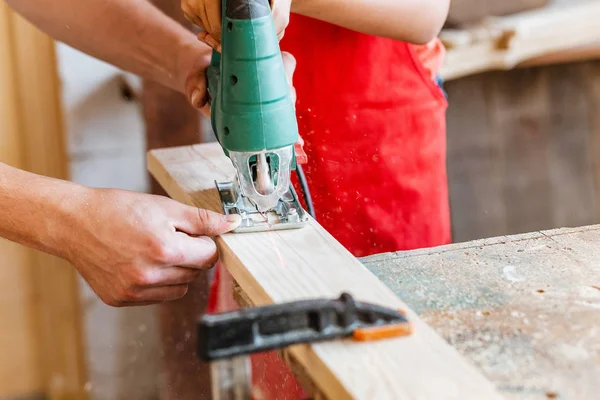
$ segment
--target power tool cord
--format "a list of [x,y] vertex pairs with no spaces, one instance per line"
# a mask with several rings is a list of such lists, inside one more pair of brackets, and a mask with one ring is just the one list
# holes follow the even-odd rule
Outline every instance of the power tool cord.
[[305,175],[303,170],[301,166],[297,164],[296,169],[298,178],[308,210],[308,213],[316,220],[312,199]]

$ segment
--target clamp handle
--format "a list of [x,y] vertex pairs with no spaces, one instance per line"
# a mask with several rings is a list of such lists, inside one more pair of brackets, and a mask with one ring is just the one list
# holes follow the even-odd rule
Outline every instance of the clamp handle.
[[350,294],[344,293],[337,299],[324,299],[308,300],[250,308],[218,314],[209,314],[202,317],[197,326],[198,332],[198,357],[205,361],[210,361],[281,348],[296,344],[318,342],[337,338],[352,337],[358,341],[374,340],[412,334],[411,326],[404,312],[371,304],[355,301]]

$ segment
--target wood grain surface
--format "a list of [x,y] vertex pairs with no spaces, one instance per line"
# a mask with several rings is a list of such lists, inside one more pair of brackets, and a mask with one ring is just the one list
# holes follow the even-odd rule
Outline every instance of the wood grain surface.
[[598,398],[597,380],[600,375],[600,258],[600,225],[582,228],[555,230],[482,240],[432,249],[374,256],[363,259],[363,263],[465,357],[481,369],[506,399],[533,400],[559,399],[568,400],[592,400]]

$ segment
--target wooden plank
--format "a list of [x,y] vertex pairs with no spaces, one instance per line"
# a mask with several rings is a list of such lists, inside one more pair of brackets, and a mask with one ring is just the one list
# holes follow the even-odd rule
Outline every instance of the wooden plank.
[[[14,67],[13,85],[17,95],[12,100],[15,106],[22,161],[22,168],[36,173],[59,178],[67,178],[67,160],[63,141],[60,100],[53,41],[20,17],[6,10],[12,40],[10,57]],[[32,252],[31,257],[31,283],[35,300],[31,307],[35,317],[36,348],[39,352],[37,362],[42,381],[42,389],[49,399],[86,399],[84,387],[86,383],[79,307],[78,284],[76,272],[66,261],[38,252]]]
[[[0,398],[4,397],[38,393],[42,391],[43,385],[41,370],[38,361],[39,355],[35,332],[35,318],[33,306],[35,295],[34,286],[31,280],[32,264],[32,250],[0,238],[0,320],[2,324],[0,331],[0,348],[2,352],[0,359]],[[3,1],[0,5],[0,161],[18,167],[25,166],[20,137],[20,121],[17,104],[16,73],[12,51],[11,11]]]
[[469,360],[479,367],[507,399],[530,400],[564,399],[597,400],[597,379],[600,374],[600,336],[597,329],[600,324],[600,252],[600,225],[580,228],[538,232],[514,236],[493,238],[423,250],[374,256],[361,261],[427,322]]
[[464,30],[444,30],[440,36],[448,48],[445,65],[440,73],[446,81],[490,70],[510,70],[529,60],[590,45],[596,44],[600,35],[600,26],[596,22],[600,17],[600,2],[592,0],[582,0],[575,2],[567,0],[555,0],[544,8],[503,17],[490,18],[475,27]]
[[[409,316],[415,323],[415,333],[410,337],[372,343],[358,343],[343,341],[313,345],[293,346],[289,351],[308,373],[321,392],[331,399],[495,399],[499,398],[493,387],[451,347],[409,310]],[[362,300],[402,309],[407,306],[312,219],[308,226],[300,230],[243,234],[226,234],[216,239],[224,263],[234,278],[253,302],[258,305],[318,297],[334,297],[346,290]],[[224,155],[218,143],[151,151],[148,156],[149,170],[171,197],[184,203],[214,210],[221,210],[218,195],[214,187],[214,180],[231,179],[234,172],[231,163]]]
[[541,66],[553,65],[579,62],[600,59],[600,42],[596,42],[589,45],[575,47],[572,49],[550,53],[542,56],[531,59],[519,64],[518,68],[540,67]]

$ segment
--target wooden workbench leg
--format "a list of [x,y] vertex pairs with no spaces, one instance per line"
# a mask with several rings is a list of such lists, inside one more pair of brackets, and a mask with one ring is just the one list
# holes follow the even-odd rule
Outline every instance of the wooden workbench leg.
[[[162,400],[197,400],[210,399],[210,376],[208,366],[197,361],[195,345],[195,320],[205,309],[208,293],[208,275],[203,275],[191,287],[185,298],[159,306],[159,323],[161,331],[163,360]],[[153,82],[145,81],[141,100],[146,127],[147,149],[161,148],[199,143],[201,138],[199,112],[191,106],[183,95]],[[164,12],[185,26],[190,27],[183,17],[178,0],[152,0],[152,2]],[[152,193],[166,195],[153,178],[151,184]]]

